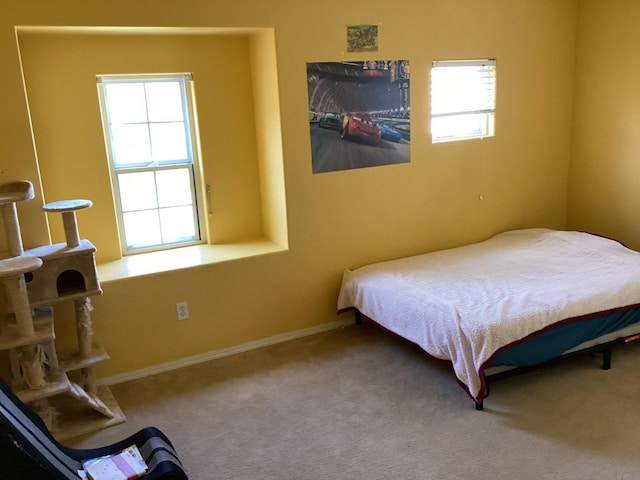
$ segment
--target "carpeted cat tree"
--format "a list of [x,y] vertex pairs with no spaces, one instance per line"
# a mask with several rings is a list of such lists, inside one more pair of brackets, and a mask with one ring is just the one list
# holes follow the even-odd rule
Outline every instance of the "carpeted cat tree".
[[[125,418],[107,387],[96,385],[95,365],[110,358],[105,351],[92,341],[91,296],[101,294],[94,257],[95,247],[87,240],[79,238],[75,211],[93,206],[90,200],[67,200],[45,204],[42,208],[45,212],[62,214],[66,242],[24,250],[17,213],[16,203],[34,198],[33,186],[28,180],[0,184],[0,206],[10,257],[0,260],[0,277],[5,288],[8,312],[0,320],[0,351],[8,351],[13,390],[42,417],[50,431],[60,440],[123,422]],[[77,337],[77,351],[58,354],[55,347],[54,306],[63,302],[74,302]]]

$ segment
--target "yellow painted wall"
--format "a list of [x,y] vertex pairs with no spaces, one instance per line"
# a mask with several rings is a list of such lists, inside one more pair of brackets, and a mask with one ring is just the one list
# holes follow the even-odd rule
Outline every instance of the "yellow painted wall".
[[[77,0],[56,4],[43,0],[27,0],[0,4],[0,103],[0,182],[26,178],[35,183],[39,197],[19,207],[26,246],[48,242],[46,219],[39,209],[49,185],[40,185],[16,46],[14,26],[89,26],[266,27],[275,29],[281,126],[271,133],[281,136],[289,251],[152,275],[103,282],[104,294],[93,299],[95,335],[113,359],[99,367],[99,376],[115,375],[334,321],[336,298],[343,269],[372,262],[481,240],[506,229],[526,227],[565,228],[570,151],[577,0],[436,0],[321,2],[291,0],[181,1],[113,1],[101,4]],[[312,175],[307,107],[306,62],[365,60],[372,56],[346,52],[346,24],[375,23],[380,25],[379,59],[405,58],[411,60],[411,162],[398,165]],[[432,59],[497,58],[499,79],[495,138],[432,145],[428,133],[429,70]],[[278,168],[262,155],[274,147],[269,138],[258,139],[258,165],[263,171]],[[175,318],[175,302],[189,300],[191,319],[179,323]],[[71,100],[67,108],[80,113],[93,106]],[[228,142],[246,141],[241,131],[228,131]],[[69,329],[66,319],[59,320],[59,338]],[[284,198],[261,199],[263,207],[270,202],[283,205]],[[97,207],[78,215],[104,214]],[[267,110],[268,102],[255,105],[255,112]],[[251,68],[261,65],[261,58],[252,57]],[[207,85],[197,82],[197,96]],[[207,61],[216,62],[213,49]],[[120,54],[127,59],[127,47]]]
[[575,96],[574,138],[568,207],[570,227],[595,232],[621,240],[632,248],[640,250],[640,223],[637,218],[640,202],[640,59],[638,52],[640,41],[640,3],[633,0],[583,0],[580,5]]

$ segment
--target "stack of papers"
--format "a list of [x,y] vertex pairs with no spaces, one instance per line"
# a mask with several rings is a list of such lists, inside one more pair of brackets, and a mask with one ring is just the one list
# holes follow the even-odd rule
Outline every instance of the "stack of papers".
[[83,480],[130,480],[140,478],[146,474],[147,466],[136,446],[134,445],[117,454],[85,461],[83,464],[84,470],[78,472],[80,476]]

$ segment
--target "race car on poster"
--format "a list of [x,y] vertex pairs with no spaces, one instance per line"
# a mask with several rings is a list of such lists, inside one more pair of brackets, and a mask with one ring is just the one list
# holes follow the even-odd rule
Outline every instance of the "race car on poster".
[[343,118],[342,129],[339,136],[344,139],[357,139],[374,144],[379,142],[381,138],[381,129],[374,125],[372,118],[367,114],[359,112],[350,112],[345,114]]
[[402,139],[402,133],[396,129],[394,124],[392,122],[382,121],[376,124],[381,130],[381,139],[396,142],[400,142]]
[[341,130],[342,126],[342,119],[340,114],[333,112],[325,112],[320,118],[318,126],[321,128],[336,130]]

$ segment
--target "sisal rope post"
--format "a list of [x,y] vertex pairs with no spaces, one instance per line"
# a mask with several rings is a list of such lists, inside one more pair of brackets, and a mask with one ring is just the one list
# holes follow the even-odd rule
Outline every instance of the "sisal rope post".
[[0,205],[0,206],[5,227],[6,238],[9,246],[9,252],[11,256],[19,256],[24,253],[22,239],[17,214],[16,203],[7,203]]

